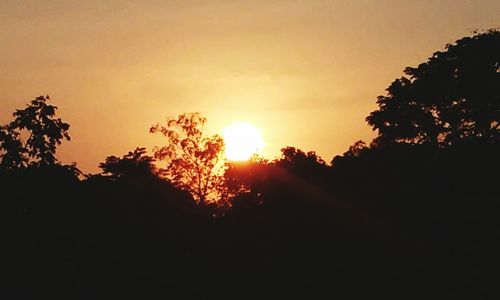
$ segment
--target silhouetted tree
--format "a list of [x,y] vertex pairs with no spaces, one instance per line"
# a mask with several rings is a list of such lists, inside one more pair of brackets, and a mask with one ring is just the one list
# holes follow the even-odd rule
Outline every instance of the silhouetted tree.
[[401,142],[414,144],[429,143],[442,146],[452,145],[459,141],[477,138],[497,141],[500,137],[500,31],[491,30],[471,37],[466,37],[446,46],[446,51],[437,52],[424,63],[415,68],[408,67],[403,71],[407,75],[395,80],[387,89],[387,96],[378,96],[379,109],[371,113],[366,120],[379,134],[374,142],[374,146]]
[[257,158],[248,162],[230,164],[225,174],[225,183],[229,190],[233,191],[232,195],[236,198],[232,200],[233,205],[242,200],[248,202],[260,203],[264,200],[274,202],[277,198],[287,201],[292,197],[296,197],[302,193],[306,193],[327,183],[330,169],[323,159],[313,151],[305,152],[299,149],[292,147],[281,148],[282,153],[281,157],[270,162]]
[[177,186],[182,189],[189,191],[199,204],[204,204],[208,201],[216,201],[220,193],[220,187],[223,183],[223,159],[222,154],[224,147],[223,139],[219,135],[205,136],[203,131],[206,119],[198,113],[185,113],[176,118],[168,119],[166,126],[158,124],[151,127],[150,132],[155,133],[159,132],[168,139],[167,146],[155,147],[154,152],[155,158],[159,160],[166,160],[168,164],[166,168],[162,170],[169,179]]
[[[52,105],[46,104],[50,96],[39,96],[28,104],[26,108],[13,113],[15,119],[7,125],[1,126],[0,131],[0,168],[4,170],[11,170],[29,165],[41,166],[50,165],[57,163],[55,155],[57,146],[61,144],[61,140],[71,140],[68,132],[70,125],[55,117],[56,113],[57,107]],[[28,137],[23,142],[22,135],[23,130],[27,132]]]
[[0,170],[6,171],[15,169],[23,164],[27,159],[25,156],[23,148],[23,144],[19,136],[20,134],[16,131],[9,127],[9,125],[5,125],[0,127]]
[[224,186],[228,195],[228,199],[230,200],[235,197],[242,194],[250,194],[256,197],[259,197],[258,193],[262,190],[261,185],[267,180],[269,175],[271,175],[272,164],[267,160],[261,157],[254,155],[250,160],[241,162],[231,162],[227,163],[227,168],[224,173]]
[[281,165],[288,165],[292,166],[310,164],[315,164],[324,165],[326,162],[313,151],[305,152],[301,150],[294,147],[290,147],[281,148],[282,156],[277,162]]
[[110,177],[111,179],[116,180],[125,177],[130,177],[134,178],[141,177],[148,177],[153,176],[156,172],[156,168],[154,164],[155,160],[154,158],[146,154],[146,149],[142,147],[141,147],[129,152],[121,158],[114,156],[108,156],[104,162],[99,164],[99,167],[103,170],[103,174]]
[[286,147],[281,149],[282,157],[272,162],[278,167],[285,170],[290,173],[301,178],[306,181],[320,183],[318,182],[326,180],[329,167],[324,160],[313,151],[305,152],[299,149],[292,147]]
[[343,156],[350,157],[357,157],[361,156],[364,152],[368,151],[369,149],[364,141],[360,140],[358,141],[357,141],[352,145],[349,148],[344,154],[343,152]]

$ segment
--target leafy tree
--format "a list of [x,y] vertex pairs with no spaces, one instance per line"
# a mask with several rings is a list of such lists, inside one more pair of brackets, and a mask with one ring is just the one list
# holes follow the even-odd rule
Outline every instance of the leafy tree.
[[154,158],[146,154],[146,149],[137,147],[134,151],[129,152],[121,158],[114,156],[108,156],[104,162],[99,164],[99,166],[103,171],[104,175],[111,177],[114,180],[126,178],[137,178],[150,177],[156,174],[156,168],[154,164],[155,160]]
[[313,151],[305,152],[301,150],[294,147],[289,146],[281,149],[282,155],[281,159],[277,161],[278,165],[285,166],[296,166],[300,167],[304,165],[324,165],[326,162]]
[[348,151],[347,151],[342,155],[349,157],[358,157],[362,155],[365,152],[369,150],[369,148],[367,147],[365,142],[361,140],[359,140],[349,147]]
[[199,204],[206,204],[207,201],[216,201],[220,195],[223,184],[223,174],[224,164],[222,154],[224,147],[223,139],[219,135],[205,136],[203,130],[207,120],[198,113],[186,113],[174,118],[168,119],[165,126],[158,124],[151,127],[150,133],[160,133],[168,139],[167,146],[155,147],[154,152],[155,158],[159,160],[165,160],[168,164],[166,168],[161,171],[171,180],[173,184],[182,189],[189,191]]
[[12,170],[22,165],[27,159],[25,155],[22,141],[20,140],[19,133],[11,128],[7,125],[2,125],[0,128],[0,170]]
[[415,68],[408,67],[403,71],[406,75],[394,81],[387,89],[387,96],[378,96],[379,109],[371,113],[366,120],[378,132],[378,136],[374,141],[374,146],[401,142],[414,144],[431,143],[441,146],[449,146],[461,141],[479,138],[497,142],[500,137],[500,32],[495,30],[489,31],[460,39],[446,46],[445,51],[436,52],[428,61]]
[[250,161],[241,163],[230,163],[225,173],[225,184],[230,194],[234,204],[242,199],[246,199],[253,198],[260,201],[265,197],[271,201],[275,193],[293,193],[299,190],[303,191],[308,190],[312,185],[316,186],[326,182],[328,178],[329,168],[325,161],[313,151],[305,152],[294,147],[281,148],[282,153],[281,157],[270,162],[264,159],[257,157],[252,158]]
[[[58,161],[55,156],[57,147],[63,139],[71,140],[68,132],[70,125],[55,117],[57,108],[58,107],[47,104],[50,96],[39,96],[28,104],[26,108],[21,110],[16,110],[12,115],[16,118],[8,124],[0,127],[0,168],[4,170],[12,170],[29,165],[41,166],[52,165],[56,164]],[[27,133],[27,138],[23,140],[24,133]]]
[[304,152],[303,150],[291,146],[281,149],[282,154],[280,159],[275,160],[273,164],[287,173],[298,178],[303,182],[318,184],[324,184],[327,180],[329,171],[329,167],[323,159],[313,151]]
[[224,173],[224,181],[225,195],[228,200],[231,200],[236,197],[243,194],[249,194],[257,198],[260,190],[262,190],[262,186],[269,178],[272,172],[273,166],[268,160],[255,154],[247,161],[241,162],[230,162],[226,164],[227,167]]

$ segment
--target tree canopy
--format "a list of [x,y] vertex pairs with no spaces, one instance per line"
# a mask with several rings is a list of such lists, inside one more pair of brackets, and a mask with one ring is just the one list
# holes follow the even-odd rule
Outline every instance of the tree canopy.
[[428,60],[417,67],[408,67],[403,71],[406,75],[394,81],[387,89],[387,95],[378,97],[377,102],[379,109],[371,113],[365,120],[379,133],[375,141],[376,145],[404,142],[413,144],[432,143],[441,146],[449,146],[465,140],[476,139],[498,140],[500,136],[500,32],[495,30],[489,31],[460,39],[453,44],[446,45],[445,51],[435,52]]
[[174,118],[167,119],[166,125],[157,124],[151,127],[150,133],[160,133],[167,138],[167,145],[154,148],[154,155],[156,159],[167,161],[167,168],[159,170],[168,177],[174,185],[190,192],[198,203],[204,204],[208,201],[215,201],[220,193],[220,189],[223,182],[222,170],[223,160],[222,154],[224,147],[223,139],[219,135],[207,136],[204,133],[204,127],[207,119],[203,117],[198,113],[186,113]]
[[[0,169],[7,170],[11,170],[29,165],[43,166],[44,165],[52,165],[58,162],[55,156],[58,145],[65,139],[69,141],[70,137],[68,132],[70,125],[64,122],[59,118],[56,118],[56,113],[57,107],[46,103],[50,96],[39,96],[30,102],[25,109],[18,109],[13,113],[14,119],[8,124],[0,127]],[[27,133],[27,138],[23,139],[23,132]]]
[[142,147],[137,147],[134,151],[130,151],[121,158],[113,155],[106,158],[105,162],[100,163],[99,166],[103,171],[103,175],[109,176],[113,180],[123,179],[125,177],[130,177],[134,179],[152,176],[156,174],[156,168],[154,164],[155,160],[154,158],[146,154],[147,153],[146,149]]

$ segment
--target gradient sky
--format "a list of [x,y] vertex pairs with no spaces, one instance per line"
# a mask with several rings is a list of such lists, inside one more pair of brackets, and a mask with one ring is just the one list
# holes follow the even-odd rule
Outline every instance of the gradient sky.
[[435,51],[476,29],[485,29],[500,26],[500,1],[496,0],[334,1],[107,1],[98,0],[76,1],[38,1],[0,0],[0,124],[9,121],[14,110],[22,107],[37,95],[49,94],[59,109],[58,115],[71,125],[72,141],[61,146],[57,156],[65,163],[76,162],[84,172],[98,171],[97,165],[109,155],[121,155],[138,146],[151,147],[162,143],[162,138],[149,134],[149,125],[184,112],[199,111],[208,118],[208,133],[220,133],[223,127],[234,121],[247,121],[262,129],[267,145],[263,153],[270,158],[277,156],[280,148],[290,145],[307,151],[314,150],[328,162],[358,139],[370,141],[374,134],[363,119],[376,107],[375,100],[393,80],[401,75],[405,66],[414,66],[424,61]]

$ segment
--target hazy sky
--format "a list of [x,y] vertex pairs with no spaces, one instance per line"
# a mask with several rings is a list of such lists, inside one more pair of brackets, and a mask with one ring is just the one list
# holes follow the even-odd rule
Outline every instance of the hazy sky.
[[394,1],[390,0],[312,1],[105,1],[101,0],[73,1],[41,1],[0,0],[0,123],[8,122],[15,108],[20,108],[37,95],[49,94],[59,109],[58,115],[71,125],[72,141],[61,146],[58,156],[66,163],[76,161],[85,172],[97,171],[97,165],[109,155],[121,155],[138,146],[161,145],[162,139],[149,134],[149,125],[184,112],[199,111],[208,118],[209,133],[219,132],[226,125],[234,121],[247,121],[262,129],[266,142],[265,155],[271,158],[278,155],[280,148],[290,145],[309,151],[314,150],[328,162],[358,139],[370,141],[374,134],[363,119],[375,108],[376,97],[397,77],[401,76],[405,66],[413,66],[424,61],[435,51],[476,29],[486,29],[500,26],[500,0],[436,0]]

